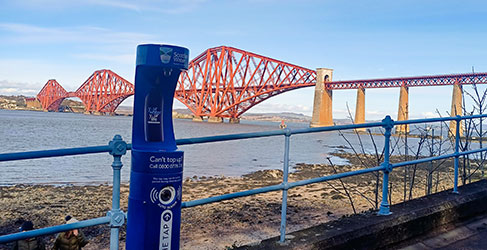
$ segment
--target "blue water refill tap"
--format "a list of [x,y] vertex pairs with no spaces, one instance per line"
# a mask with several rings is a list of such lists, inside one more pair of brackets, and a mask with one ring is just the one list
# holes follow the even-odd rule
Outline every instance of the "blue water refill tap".
[[132,153],[126,246],[126,250],[153,249],[166,250],[179,248],[183,168],[183,152],[177,150],[173,129],[172,116],[173,97],[180,73],[188,68],[189,50],[183,47],[147,44],[149,45],[138,45],[137,50],[132,141]]

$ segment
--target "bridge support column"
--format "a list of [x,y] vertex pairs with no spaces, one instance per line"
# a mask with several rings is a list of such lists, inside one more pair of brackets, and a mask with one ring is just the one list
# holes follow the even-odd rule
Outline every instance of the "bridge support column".
[[333,125],[332,108],[332,90],[327,90],[325,87],[325,82],[333,81],[332,80],[333,69],[323,68],[319,68],[315,71],[317,72],[317,77],[315,89],[314,103],[313,108],[312,120],[310,126],[311,127],[329,126]]
[[[409,115],[408,110],[408,95],[409,95],[408,91],[408,87],[404,86],[401,86],[400,89],[399,105],[398,112],[397,121],[409,120],[408,119]],[[409,125],[398,125],[395,130],[396,134],[405,134],[410,132],[410,130]]]
[[221,117],[214,117],[210,116],[208,119],[208,122],[211,123],[223,123],[223,118]]
[[240,118],[229,118],[229,123],[232,124],[236,124],[240,123]]
[[[461,116],[463,114],[462,109],[462,87],[460,84],[456,83],[453,86],[452,100],[451,109],[451,116],[453,117],[459,115]],[[455,137],[456,131],[456,122],[457,121],[454,120],[450,121],[450,126],[449,130],[450,132],[449,136]],[[463,130],[462,123],[460,123],[460,130],[459,132],[460,136],[463,136]]]
[[[356,103],[355,116],[354,123],[357,124],[361,124],[365,123],[365,90],[364,88],[360,88],[358,89],[357,90],[357,96]],[[355,130],[361,132],[365,132],[367,130],[364,128],[359,128]]]
[[203,122],[204,120],[205,119],[201,116],[194,116],[192,119],[192,121],[199,122]]

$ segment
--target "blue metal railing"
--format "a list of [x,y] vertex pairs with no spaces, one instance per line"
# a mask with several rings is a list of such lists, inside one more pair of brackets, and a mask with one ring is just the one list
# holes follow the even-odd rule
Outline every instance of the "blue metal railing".
[[[183,202],[182,207],[187,208],[220,201],[274,191],[282,190],[282,201],[280,235],[280,241],[284,243],[286,230],[287,190],[296,187],[379,171],[383,171],[383,178],[382,199],[378,213],[380,215],[389,215],[390,211],[388,198],[389,186],[389,173],[395,168],[454,157],[454,183],[453,192],[458,194],[458,178],[459,156],[487,151],[487,148],[483,148],[460,152],[460,124],[462,120],[482,118],[487,117],[487,115],[472,115],[440,118],[420,119],[401,121],[394,121],[388,116],[380,122],[299,129],[289,129],[263,132],[246,133],[214,136],[182,139],[176,140],[178,146],[184,145],[246,139],[276,136],[285,136],[285,142],[283,166],[283,180],[281,184],[274,185],[201,199]],[[340,130],[346,130],[373,127],[381,127],[385,130],[384,137],[384,160],[382,164],[374,167],[292,182],[288,182],[290,138],[292,135]],[[101,146],[61,149],[0,154],[0,162],[86,154],[103,153],[109,153],[114,159],[112,163],[113,175],[112,208],[105,217],[86,220],[70,224],[54,226],[35,230],[0,236],[0,244],[22,239],[57,233],[74,229],[105,224],[109,224],[111,229],[110,246],[112,250],[118,249],[119,243],[119,228],[125,224],[126,214],[120,208],[120,171],[122,167],[121,157],[126,154],[126,151],[131,149],[131,145],[125,142],[117,134],[107,146]],[[456,121],[455,147],[454,153],[390,164],[390,139],[393,127],[399,125],[439,122]]]

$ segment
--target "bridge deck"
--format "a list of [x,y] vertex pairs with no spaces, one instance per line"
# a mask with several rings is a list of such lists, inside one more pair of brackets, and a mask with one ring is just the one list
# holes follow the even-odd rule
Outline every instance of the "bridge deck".
[[391,88],[404,86],[407,87],[436,86],[454,85],[457,84],[461,85],[476,84],[483,84],[487,83],[487,73],[470,73],[466,74],[435,75],[427,76],[418,76],[412,77],[390,78],[377,79],[361,80],[357,80],[337,81],[326,83],[325,85],[327,89],[335,90],[340,89],[357,89],[361,88],[365,89],[370,88]]

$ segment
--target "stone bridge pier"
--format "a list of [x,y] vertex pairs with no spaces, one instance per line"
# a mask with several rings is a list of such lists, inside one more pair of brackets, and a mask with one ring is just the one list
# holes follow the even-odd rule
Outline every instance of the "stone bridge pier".
[[[327,84],[331,84],[332,82],[333,69],[325,68],[317,68],[316,73],[317,77],[316,81],[312,119],[309,127],[332,126],[333,124],[333,114],[332,110],[333,102],[333,92],[332,88],[326,88]],[[408,120],[409,118],[409,88],[404,81],[399,88],[399,103],[398,108],[397,121]],[[364,84],[357,84],[352,87],[357,89],[355,115],[354,123],[357,124],[365,123],[365,91]],[[451,110],[451,116],[462,115],[462,86],[456,81],[453,87]],[[395,134],[402,134],[409,133],[410,129],[409,125],[399,125],[395,127]],[[456,121],[451,121],[449,127],[450,136],[455,136],[456,130]],[[463,136],[462,124],[460,124],[460,136]],[[356,129],[359,131],[365,131],[365,129]]]
[[332,81],[333,69],[323,68],[319,68],[316,70],[317,76],[315,90],[313,110],[312,119],[310,126],[312,127],[329,126],[333,126],[332,107],[332,90],[325,89],[325,83]]

